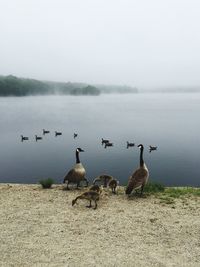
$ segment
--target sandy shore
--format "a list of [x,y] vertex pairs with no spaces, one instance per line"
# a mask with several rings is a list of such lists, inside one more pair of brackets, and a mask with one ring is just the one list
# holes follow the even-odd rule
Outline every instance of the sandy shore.
[[177,199],[174,204],[161,203],[159,198],[152,197],[127,199],[124,194],[113,195],[109,192],[104,192],[98,204],[97,210],[85,208],[86,202],[81,200],[73,208],[70,201],[83,191],[64,191],[62,186],[56,186],[52,189],[44,190],[38,185],[14,185],[0,184],[0,266],[76,266],[161,266],[186,266],[200,266],[200,198],[191,197],[186,200]]

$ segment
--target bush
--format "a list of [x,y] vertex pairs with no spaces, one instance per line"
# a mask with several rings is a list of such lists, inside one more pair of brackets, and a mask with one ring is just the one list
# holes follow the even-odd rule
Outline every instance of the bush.
[[51,178],[46,178],[48,179],[43,179],[38,182],[42,185],[42,186],[44,189],[51,188],[51,187],[54,182],[55,181]]

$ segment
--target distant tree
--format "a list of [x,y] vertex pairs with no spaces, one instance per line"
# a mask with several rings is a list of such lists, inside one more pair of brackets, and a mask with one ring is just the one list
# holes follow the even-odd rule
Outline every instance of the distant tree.
[[98,95],[102,92],[100,90],[93,86],[87,85],[89,86],[87,86],[83,88],[75,88],[70,91],[70,94],[75,95]]

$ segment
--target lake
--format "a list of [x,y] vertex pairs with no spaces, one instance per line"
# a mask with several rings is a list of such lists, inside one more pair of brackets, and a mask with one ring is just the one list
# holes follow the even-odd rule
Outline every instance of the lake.
[[[13,97],[0,97],[0,182],[11,183],[36,183],[42,178],[53,177],[57,183],[62,183],[63,177],[75,163],[75,147],[80,147],[86,151],[80,154],[81,161],[85,167],[90,181],[100,174],[107,173],[117,178],[121,184],[126,184],[128,179],[139,163],[139,149],[135,147],[127,149],[126,141],[145,144],[144,158],[150,172],[150,180],[157,181],[169,186],[200,186],[200,173],[198,167],[200,163],[200,125],[199,121],[200,107],[200,94],[179,94],[156,93],[146,94],[124,94],[120,95],[104,94],[97,96],[47,96]],[[109,139],[114,143],[114,147],[105,148],[101,144],[101,137]],[[158,150],[149,153],[148,145],[158,146]],[[30,137],[28,141],[21,142],[20,134]],[[35,142],[35,134],[43,136],[43,140]],[[42,128],[50,130],[50,134],[42,135]],[[62,132],[62,136],[55,137],[55,130]],[[73,133],[78,132],[78,137],[74,140]]]

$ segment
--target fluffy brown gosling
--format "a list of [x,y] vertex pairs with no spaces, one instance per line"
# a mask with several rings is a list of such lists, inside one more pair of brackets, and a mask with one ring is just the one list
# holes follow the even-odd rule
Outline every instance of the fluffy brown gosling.
[[89,189],[89,191],[94,191],[101,194],[102,192],[102,188],[98,185],[94,185],[96,184],[92,185]]
[[113,179],[109,181],[108,185],[111,189],[113,194],[116,194],[116,190],[118,183],[116,179]]
[[104,187],[108,187],[107,186],[111,179],[112,181],[113,177],[109,175],[105,174],[104,174],[102,175],[101,175],[94,179],[93,184],[94,186],[96,182],[101,182],[99,183],[103,184]]
[[94,209],[98,208],[97,207],[97,201],[99,201],[99,193],[95,191],[87,191],[77,197],[73,200],[72,201],[72,206],[76,203],[78,199],[85,199],[89,201],[89,206],[87,206],[85,207],[91,208],[92,206],[92,200],[95,204]]

